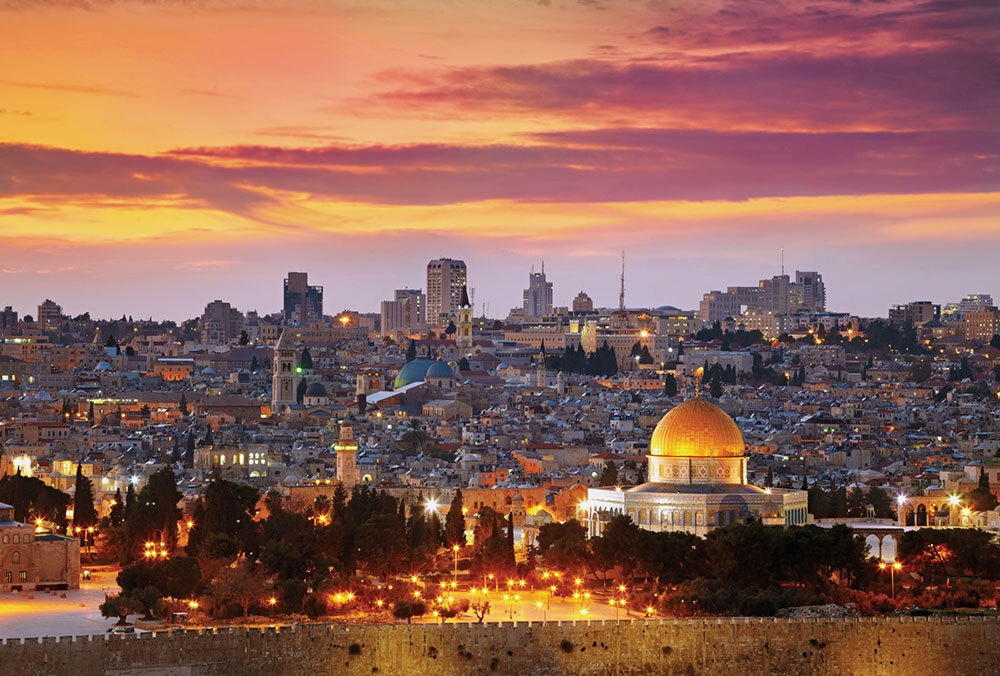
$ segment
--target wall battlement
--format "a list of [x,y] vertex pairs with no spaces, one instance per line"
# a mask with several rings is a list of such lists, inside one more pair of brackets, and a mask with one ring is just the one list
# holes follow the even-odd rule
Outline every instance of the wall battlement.
[[315,673],[403,675],[492,673],[505,674],[737,674],[751,676],[777,673],[858,675],[863,674],[925,673],[934,668],[953,674],[1000,674],[1000,619],[979,617],[911,618],[785,619],[765,618],[613,621],[356,625],[315,624],[256,628],[234,627],[127,635],[70,636],[4,640],[0,646],[0,663],[8,676],[71,674],[75,676],[133,675],[194,676],[222,674],[273,675]]

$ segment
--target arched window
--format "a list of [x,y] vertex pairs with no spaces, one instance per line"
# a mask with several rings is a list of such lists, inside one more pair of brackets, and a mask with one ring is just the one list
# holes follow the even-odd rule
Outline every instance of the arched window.
[[10,536],[6,534],[2,536],[2,543],[5,544],[9,544],[10,540]]
[[20,553],[16,551],[12,553],[12,557],[11,559],[12,563],[16,564],[20,563]]

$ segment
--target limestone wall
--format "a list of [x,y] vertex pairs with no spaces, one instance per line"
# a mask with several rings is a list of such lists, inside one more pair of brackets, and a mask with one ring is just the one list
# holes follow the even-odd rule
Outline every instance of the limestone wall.
[[390,625],[355,626],[319,625],[257,629],[239,628],[108,637],[87,636],[5,641],[0,647],[0,672],[6,676],[51,675],[217,675],[379,674],[385,676],[491,674],[679,674],[737,674],[747,676],[774,674],[947,674],[1000,674],[1000,620],[989,618],[866,618],[843,620],[777,620],[773,619],[669,620],[608,622]]

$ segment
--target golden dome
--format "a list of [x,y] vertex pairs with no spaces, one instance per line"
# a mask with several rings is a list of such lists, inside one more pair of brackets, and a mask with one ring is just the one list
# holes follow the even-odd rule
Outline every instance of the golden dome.
[[695,398],[683,402],[666,413],[656,426],[650,442],[650,454],[654,456],[695,457],[736,457],[744,455],[744,442],[741,431],[729,415],[721,408],[705,399]]

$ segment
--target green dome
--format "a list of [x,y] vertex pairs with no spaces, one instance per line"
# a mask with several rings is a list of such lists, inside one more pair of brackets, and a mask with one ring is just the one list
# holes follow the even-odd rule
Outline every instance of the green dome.
[[425,378],[454,378],[454,373],[451,367],[445,362],[441,360],[436,360],[430,367],[425,374]]
[[435,364],[433,360],[422,358],[418,358],[406,364],[398,373],[394,381],[394,389],[398,389],[402,387],[425,379],[431,366]]

